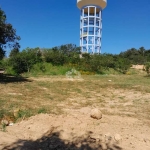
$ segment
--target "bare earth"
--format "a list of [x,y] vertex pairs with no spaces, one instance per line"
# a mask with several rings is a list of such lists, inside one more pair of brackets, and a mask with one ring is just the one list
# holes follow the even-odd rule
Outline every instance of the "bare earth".
[[[119,150],[123,149],[128,150],[150,150],[150,131],[149,127],[140,120],[128,117],[108,116],[104,115],[102,120],[94,120],[87,115],[87,111],[89,111],[89,108],[82,108],[84,109],[73,111],[68,115],[54,116],[55,115],[42,114],[32,117],[28,120],[24,121],[7,128],[7,132],[1,132],[0,135],[1,139],[0,144],[0,149],[11,149],[22,150],[29,149],[27,150],[38,149],[54,149],[58,146],[63,149],[65,147],[67,150],[67,144],[71,142],[75,142],[76,148],[80,147],[87,144],[84,140],[85,139],[90,143],[88,147],[93,147],[94,150],[99,144],[99,149],[108,149]],[[121,139],[119,143],[113,138],[117,134],[121,135]],[[56,144],[51,143],[51,139],[56,140]],[[93,145],[90,146],[91,142]],[[85,147],[87,149],[89,148]]]
[[[145,114],[141,112],[140,106],[145,101],[149,101],[150,96],[149,92],[144,94],[139,91],[130,90],[126,90],[109,88],[105,93],[104,91],[102,96],[100,93],[93,93],[93,97],[89,100],[93,101],[93,105],[74,108],[79,105],[79,103],[82,99],[84,104],[87,100],[83,97],[79,97],[71,96],[66,100],[68,101],[57,104],[58,107],[62,107],[63,113],[62,115],[46,114],[40,114],[29,118],[6,128],[7,132],[0,132],[0,149],[3,150],[61,150],[65,149],[76,150],[138,150],[150,150],[150,121],[144,116]],[[90,112],[93,107],[98,107],[103,112],[103,116],[101,120],[92,119],[90,116]],[[105,101],[103,106],[97,103],[95,99],[95,95],[98,97],[102,97]],[[135,103],[136,99],[137,101],[141,98],[142,99],[141,103]],[[68,102],[72,102],[72,106],[69,107],[67,106]],[[41,78],[40,81],[45,81],[46,79]],[[140,113],[136,113],[138,110]],[[121,101],[123,98],[123,102]]]

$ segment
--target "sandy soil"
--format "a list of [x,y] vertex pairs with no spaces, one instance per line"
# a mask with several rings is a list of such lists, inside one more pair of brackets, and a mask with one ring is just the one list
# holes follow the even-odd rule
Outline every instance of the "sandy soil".
[[86,107],[81,109],[76,110],[70,109],[66,110],[66,114],[57,116],[54,115],[42,114],[32,117],[27,120],[23,120],[23,121],[12,126],[7,127],[7,132],[0,132],[0,150],[41,150],[74,149],[81,149],[86,150],[95,149],[104,150],[102,149],[117,150],[150,150],[150,128],[140,120],[133,118],[129,117],[111,116],[103,115],[103,118],[100,120],[91,119],[90,114],[91,108]]
[[[29,118],[6,128],[7,132],[0,132],[0,150],[150,150],[150,121],[146,120],[147,116],[143,111],[145,107],[145,102],[149,101],[150,94],[148,93],[143,94],[143,93],[139,91],[121,89],[119,90],[110,87],[101,93],[93,91],[92,96],[87,100],[93,103],[104,112],[104,110],[107,110],[103,116],[101,120],[96,120],[90,117],[90,113],[93,107],[94,106],[82,107],[77,107],[79,109],[74,109],[81,103],[86,103],[87,99],[83,97],[78,97],[73,94],[69,97],[64,102],[58,103],[57,107],[63,108],[63,115],[58,115],[40,114]],[[97,102],[98,98],[104,99],[103,106]],[[47,82],[48,81],[52,82],[62,80],[59,78],[54,80],[47,78]],[[45,82],[46,78],[41,78],[36,80],[41,80]],[[73,105],[67,105],[69,101]],[[140,106],[144,105],[141,110]],[[63,81],[69,81],[64,79]],[[84,82],[82,80],[78,82]],[[35,80],[35,78],[31,79]],[[48,89],[44,88],[46,90]]]
[[132,65],[131,69],[132,68],[140,70],[143,70],[145,68],[144,65]]

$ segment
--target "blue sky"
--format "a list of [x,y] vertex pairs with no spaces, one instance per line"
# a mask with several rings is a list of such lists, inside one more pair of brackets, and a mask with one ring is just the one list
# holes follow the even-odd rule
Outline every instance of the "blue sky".
[[[79,30],[80,26],[79,22],[80,18],[80,12],[76,5],[76,0],[14,0],[0,0],[0,6],[5,12],[7,16],[7,22],[11,23],[17,31],[17,35],[21,36],[21,40],[20,42],[21,46],[21,50],[27,47],[35,48],[33,47],[49,48],[63,44],[73,43],[79,46]],[[103,11],[103,24],[102,49],[102,53],[110,53],[117,54],[133,47],[136,48],[143,46],[147,49],[150,49],[150,0],[108,0],[108,5]]]

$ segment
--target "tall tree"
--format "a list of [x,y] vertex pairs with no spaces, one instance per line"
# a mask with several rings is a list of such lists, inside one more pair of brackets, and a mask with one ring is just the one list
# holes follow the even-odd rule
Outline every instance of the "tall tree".
[[5,54],[5,50],[8,46],[14,48],[12,49],[17,48],[21,47],[20,46],[18,42],[20,39],[20,37],[16,35],[16,31],[11,24],[6,22],[6,15],[4,11],[0,8],[0,59],[2,59],[3,58]]
[[9,57],[14,57],[19,53],[19,49],[17,48],[15,48],[11,50]]

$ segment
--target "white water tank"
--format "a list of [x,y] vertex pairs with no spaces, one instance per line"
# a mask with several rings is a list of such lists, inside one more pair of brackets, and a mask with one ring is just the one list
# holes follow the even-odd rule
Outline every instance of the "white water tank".
[[107,0],[77,0],[77,5],[79,9],[82,9],[82,7],[90,5],[95,5],[101,7],[103,10],[105,8],[107,4]]

